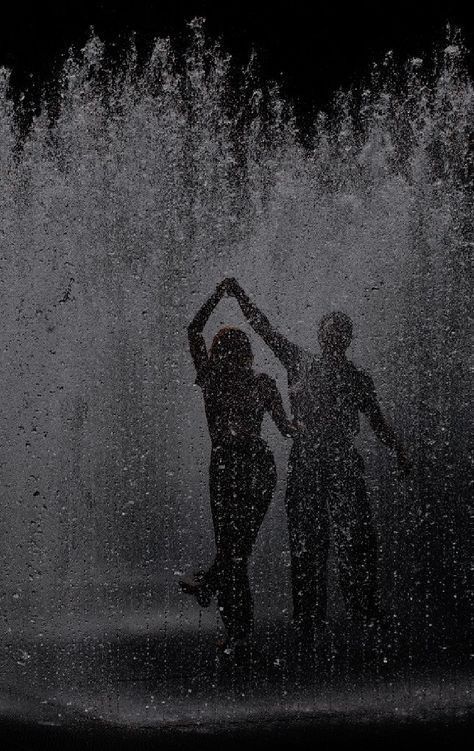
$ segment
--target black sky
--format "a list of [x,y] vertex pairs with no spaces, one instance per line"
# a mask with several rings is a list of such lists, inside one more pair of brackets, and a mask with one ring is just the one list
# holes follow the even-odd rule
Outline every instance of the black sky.
[[13,70],[13,95],[25,89],[30,97],[37,97],[44,86],[53,79],[62,58],[71,44],[83,45],[89,35],[91,25],[118,55],[131,31],[136,31],[138,45],[144,50],[155,36],[171,35],[183,43],[187,22],[195,16],[206,16],[209,35],[214,38],[221,37],[225,47],[239,60],[246,61],[252,49],[258,52],[262,74],[281,83],[286,94],[292,98],[299,112],[304,113],[327,105],[334,91],[358,81],[369,71],[371,63],[381,59],[390,48],[401,59],[429,51],[446,36],[446,23],[461,27],[468,47],[473,48],[473,27],[469,22],[468,3],[432,3],[424,10],[421,3],[386,2],[345,4],[338,2],[276,2],[205,0],[164,2],[148,0],[134,0],[126,4],[113,0],[56,0],[29,2],[10,2],[7,9],[3,9],[0,30],[0,62]]

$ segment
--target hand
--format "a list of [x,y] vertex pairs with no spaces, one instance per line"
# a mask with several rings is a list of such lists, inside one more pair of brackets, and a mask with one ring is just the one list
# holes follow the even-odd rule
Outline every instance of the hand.
[[299,434],[303,433],[305,430],[305,426],[302,422],[295,419],[290,423],[291,428],[290,435],[291,437],[295,437]]
[[227,278],[225,281],[227,285],[227,294],[230,296],[237,296],[242,289],[239,284],[237,280],[234,278]]
[[226,294],[228,294],[228,279],[223,279],[216,287],[216,293],[217,293],[219,297],[222,297]]

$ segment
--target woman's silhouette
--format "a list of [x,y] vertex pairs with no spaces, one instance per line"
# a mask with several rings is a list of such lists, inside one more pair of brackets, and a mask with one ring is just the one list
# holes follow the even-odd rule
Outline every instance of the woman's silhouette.
[[273,379],[252,369],[253,356],[249,341],[245,333],[237,328],[223,328],[215,335],[209,354],[202,333],[212,312],[227,290],[227,283],[223,281],[199,311],[188,328],[190,348],[197,373],[196,382],[202,389],[212,446],[210,464],[210,498],[216,549],[215,559],[210,568],[180,582],[182,590],[195,596],[201,606],[208,606],[213,595],[217,595],[217,600],[228,638],[226,644],[230,650],[245,645],[251,632],[253,621],[253,605],[248,576],[248,561],[260,527],[271,500],[276,481],[276,470],[272,454],[261,436],[263,415],[268,412],[283,435],[293,435],[293,426],[287,419],[280,394]]

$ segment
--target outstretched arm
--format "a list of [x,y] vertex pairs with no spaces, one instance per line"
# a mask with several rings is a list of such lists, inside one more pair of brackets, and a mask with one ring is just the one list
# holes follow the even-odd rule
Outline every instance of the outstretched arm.
[[288,419],[284,407],[281,395],[274,380],[267,376],[262,376],[265,392],[265,406],[270,416],[283,436],[288,437],[292,437],[296,434],[297,429],[293,422]]
[[250,299],[235,279],[229,279],[224,282],[227,286],[228,294],[235,297],[244,315],[251,325],[254,330],[263,340],[279,359],[286,368],[291,367],[300,356],[301,352],[300,348],[274,329],[271,325],[268,319]]
[[400,467],[406,471],[410,469],[411,465],[410,461],[401,442],[392,427],[385,418],[379,404],[372,379],[368,375],[364,374],[364,394],[362,411],[367,416],[369,423],[378,439],[385,445],[396,452],[398,462]]
[[198,373],[208,365],[208,356],[205,341],[202,333],[209,318],[215,308],[225,293],[225,287],[224,283],[220,283],[216,288],[215,292],[211,296],[201,307],[188,327],[188,336],[191,353],[196,370]]

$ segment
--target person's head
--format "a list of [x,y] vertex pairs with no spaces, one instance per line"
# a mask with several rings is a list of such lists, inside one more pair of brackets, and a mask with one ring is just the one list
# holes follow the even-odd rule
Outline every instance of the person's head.
[[249,339],[243,331],[237,328],[231,327],[225,327],[218,331],[213,340],[210,351],[210,361],[211,367],[229,374],[238,371],[251,368],[253,361],[253,355]]
[[334,312],[324,315],[320,322],[318,332],[318,340],[324,353],[340,356],[344,354],[352,339],[352,335],[353,327],[351,319],[345,314],[341,312]]

